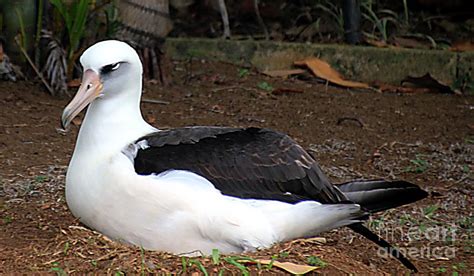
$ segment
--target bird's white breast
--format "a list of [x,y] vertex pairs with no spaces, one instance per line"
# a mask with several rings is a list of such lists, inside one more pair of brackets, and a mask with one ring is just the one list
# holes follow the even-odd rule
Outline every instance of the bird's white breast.
[[[182,171],[166,172],[160,175],[141,176],[136,174],[129,159],[123,154],[107,157],[103,163],[74,164],[75,160],[71,163],[72,168],[68,171],[66,195],[69,206],[74,215],[87,225],[114,239],[128,242],[149,249],[165,250],[175,253],[186,253],[198,249],[207,255],[215,248],[220,248],[221,252],[240,252],[246,250],[254,250],[259,247],[267,247],[279,239],[266,218],[265,214],[244,201],[224,196],[208,181],[193,173]],[[82,170],[89,171],[87,176]]]

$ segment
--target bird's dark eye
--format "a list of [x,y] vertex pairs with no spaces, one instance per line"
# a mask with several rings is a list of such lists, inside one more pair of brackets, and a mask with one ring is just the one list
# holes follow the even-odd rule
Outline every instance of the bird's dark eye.
[[101,74],[107,74],[113,71],[118,69],[121,63],[119,62],[117,63],[115,63],[104,66],[101,69]]

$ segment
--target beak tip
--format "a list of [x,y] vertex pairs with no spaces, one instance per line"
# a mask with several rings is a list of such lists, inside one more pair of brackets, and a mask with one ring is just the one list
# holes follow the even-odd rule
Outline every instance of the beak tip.
[[61,127],[61,129],[65,132],[69,130],[70,122],[71,121],[67,118],[70,116],[66,115],[69,113],[64,112],[62,116],[60,121]]
[[62,123],[61,124],[61,130],[64,132],[68,132],[69,131],[69,127],[65,125]]

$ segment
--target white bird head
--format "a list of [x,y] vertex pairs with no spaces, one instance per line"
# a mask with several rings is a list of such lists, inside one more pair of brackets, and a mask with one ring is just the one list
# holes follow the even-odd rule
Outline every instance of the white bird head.
[[[141,92],[142,65],[138,55],[134,49],[125,42],[114,40],[107,40],[95,44],[88,48],[81,56],[80,61],[83,68],[83,73],[81,85],[72,101],[65,108],[62,115],[62,125],[65,130],[68,127],[71,121],[86,107],[94,101],[108,100],[113,98],[126,97],[131,95],[122,95],[129,90],[139,90],[131,97],[140,98]],[[137,83],[141,85],[138,88]]]

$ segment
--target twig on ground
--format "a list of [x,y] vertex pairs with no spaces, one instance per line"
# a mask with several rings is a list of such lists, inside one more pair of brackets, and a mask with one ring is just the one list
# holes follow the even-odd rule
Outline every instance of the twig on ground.
[[233,86],[219,87],[211,90],[212,92],[216,92],[224,90],[230,90],[235,89],[240,87],[235,85]]
[[53,90],[48,83],[36,66],[35,66],[33,62],[28,55],[26,51],[21,45],[18,40],[18,37],[15,37],[15,41],[23,55],[24,55],[28,62],[31,66],[40,79],[43,83],[50,93],[52,95],[54,95],[54,91]]
[[149,99],[143,98],[141,101],[145,103],[159,104],[166,105],[170,104],[170,102],[166,101],[159,100],[153,99]]

